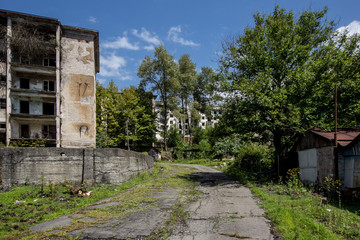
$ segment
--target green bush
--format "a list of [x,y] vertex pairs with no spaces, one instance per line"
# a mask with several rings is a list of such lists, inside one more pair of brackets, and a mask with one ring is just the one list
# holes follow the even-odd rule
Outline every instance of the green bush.
[[20,139],[18,140],[14,140],[10,142],[10,147],[45,147],[47,139],[32,139],[30,140]]
[[234,161],[228,168],[226,172],[231,175],[242,178],[243,179],[245,175],[256,174],[266,170],[270,169],[273,163],[273,149],[266,145],[262,145],[257,143],[249,143],[240,146],[239,152]]

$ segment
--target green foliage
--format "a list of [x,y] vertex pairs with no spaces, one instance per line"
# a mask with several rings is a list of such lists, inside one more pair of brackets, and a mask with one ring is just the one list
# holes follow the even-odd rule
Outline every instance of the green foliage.
[[10,143],[9,147],[45,147],[47,139],[39,139],[29,140],[21,139],[19,140],[12,140]]
[[287,172],[288,178],[286,186],[286,190],[285,192],[290,195],[295,195],[300,196],[302,192],[306,191],[300,179],[300,172],[298,168],[292,168],[294,169],[289,169]]
[[[259,185],[249,184],[253,192],[256,196],[260,197],[267,216],[273,222],[275,226],[274,230],[280,234],[282,239],[360,239],[360,217],[356,213],[341,209],[331,205],[326,205],[320,204],[320,198],[310,192],[302,191],[301,198],[282,190],[288,186],[271,183],[266,185]],[[291,175],[295,177],[297,174],[295,169]]]
[[225,170],[227,174],[239,178],[244,181],[248,178],[255,178],[257,174],[262,171],[269,170],[272,165],[273,157],[273,149],[266,145],[262,145],[257,143],[250,143],[246,144],[242,144],[240,149],[235,159],[231,165]]
[[179,146],[183,140],[183,135],[179,133],[180,130],[176,127],[175,126],[171,126],[168,133],[168,147],[175,148]]
[[329,177],[325,177],[322,183],[320,188],[324,193],[328,200],[333,201],[337,201],[339,205],[340,208],[341,206],[341,184],[340,180],[335,180]]
[[359,43],[359,36],[349,37],[345,35],[334,37],[334,30],[335,24],[326,20],[327,9],[320,11],[305,11],[296,16],[292,11],[287,11],[277,6],[271,14],[254,14],[255,26],[244,29],[244,33],[231,39],[223,45],[223,55],[220,61],[223,86],[229,97],[226,102],[223,126],[227,134],[235,133],[248,134],[263,143],[272,141],[277,155],[289,151],[307,129],[317,127],[328,129],[333,125],[332,117],[334,106],[332,98],[335,84],[341,87],[340,97],[342,117],[340,125],[344,127],[353,127],[359,125],[360,111],[358,107],[360,103],[358,96],[360,92],[359,78],[360,68],[356,63],[360,58]]
[[175,108],[177,98],[176,93],[180,87],[178,79],[178,66],[174,60],[172,55],[168,54],[167,50],[162,46],[155,47],[154,58],[147,56],[144,58],[139,68],[137,73],[138,77],[142,79],[139,86],[140,89],[144,89],[147,85],[151,85],[151,90],[157,93],[159,98],[163,105],[163,108],[161,112],[162,119],[158,119],[163,123],[163,134],[165,149],[167,152],[167,131],[168,125],[167,123],[169,111]]
[[151,180],[159,181],[159,178],[164,174],[168,173],[168,168],[155,166],[153,174],[147,173],[142,173],[137,177],[129,181],[124,183],[120,186],[116,186],[107,184],[98,184],[90,187],[86,187],[86,191],[92,191],[91,197],[80,197],[72,195],[70,189],[79,188],[74,186],[70,182],[66,181],[62,184],[54,182],[45,183],[46,179],[42,178],[43,186],[20,186],[12,187],[10,191],[0,193],[0,234],[2,238],[17,239],[22,238],[30,232],[28,228],[33,225],[43,222],[55,219],[65,214],[69,214],[101,199],[108,198],[117,194],[124,192],[138,184]]
[[193,96],[194,100],[194,107],[199,111],[205,114],[209,118],[211,118],[211,111],[214,103],[217,99],[216,93],[215,89],[218,89],[217,85],[219,84],[217,75],[212,68],[208,67],[202,67],[200,72],[197,76],[196,83],[196,87],[194,90]]
[[218,140],[214,145],[214,150],[216,155],[220,155],[221,157],[232,156],[236,156],[240,153],[242,145],[242,141],[240,136],[235,134],[235,135],[229,137],[225,137]]
[[97,147],[125,147],[130,148],[130,146],[135,150],[143,150],[149,147],[153,141],[153,132],[155,128],[151,102],[152,98],[152,94],[132,87],[125,89],[118,90],[113,81],[111,81],[106,89],[101,84],[97,84],[97,105],[96,109],[97,113]]

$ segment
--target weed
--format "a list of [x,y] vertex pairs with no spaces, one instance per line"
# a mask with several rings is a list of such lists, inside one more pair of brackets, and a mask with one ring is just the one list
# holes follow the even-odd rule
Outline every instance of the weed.
[[328,239],[360,239],[360,217],[354,213],[340,209],[331,205],[319,205],[319,199],[310,192],[301,192],[301,196],[295,198],[287,193],[287,186],[279,185],[279,188],[284,188],[284,192],[269,192],[269,188],[275,189],[275,186],[257,185],[249,184],[253,192],[261,199],[267,215],[274,223],[276,227],[276,231],[278,231],[284,239]]
[[329,200],[338,201],[339,208],[341,208],[341,184],[340,180],[335,180],[329,177],[325,177],[323,183],[321,187],[325,194],[325,195]]

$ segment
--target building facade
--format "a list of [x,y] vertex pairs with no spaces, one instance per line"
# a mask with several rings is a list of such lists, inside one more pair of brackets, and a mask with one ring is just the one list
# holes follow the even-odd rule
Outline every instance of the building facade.
[[62,25],[59,20],[4,10],[0,10],[0,140],[8,146],[17,141],[22,140],[32,141],[38,139],[45,139],[46,146],[67,147],[96,147],[96,94],[96,75],[99,71],[99,43],[97,31]]
[[[191,115],[189,111],[188,116],[189,117],[182,121],[177,117],[170,111],[169,112],[167,118],[167,130],[173,127],[179,129],[179,133],[184,135],[186,140],[187,138],[189,142],[189,119],[191,123]],[[211,111],[211,116],[207,116],[206,114],[199,112],[200,119],[195,122],[195,127],[200,127],[204,129],[207,127],[213,127],[219,122],[219,118],[222,116],[222,112],[220,108],[214,107]],[[156,116],[156,141],[163,141],[162,131],[163,131],[165,121],[161,113],[163,106],[162,102],[156,101],[154,100],[153,104],[153,108]]]

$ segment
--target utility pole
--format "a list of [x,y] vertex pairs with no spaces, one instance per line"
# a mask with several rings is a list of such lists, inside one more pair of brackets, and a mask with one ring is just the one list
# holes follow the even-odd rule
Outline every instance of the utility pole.
[[338,128],[337,130],[338,114],[338,87],[336,83],[335,88],[335,111],[334,115],[335,119],[335,126],[334,141],[335,145],[334,150],[334,161],[335,179],[339,179],[338,162],[338,138],[337,134]]

